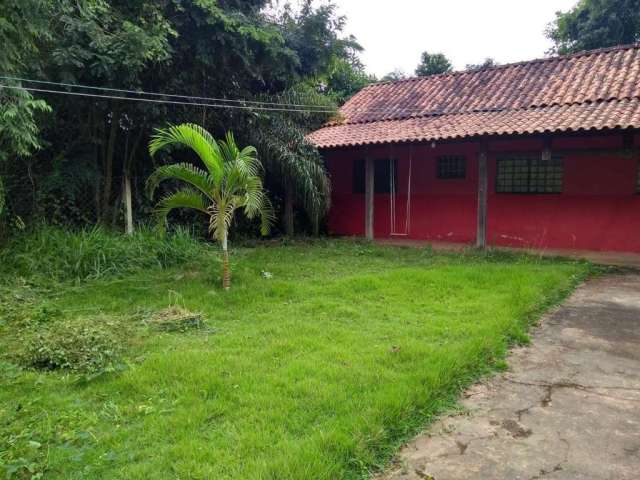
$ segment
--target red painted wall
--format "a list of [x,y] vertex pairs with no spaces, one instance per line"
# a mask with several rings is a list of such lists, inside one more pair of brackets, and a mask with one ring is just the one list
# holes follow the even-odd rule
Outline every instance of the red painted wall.
[[[566,248],[591,250],[640,252],[640,196],[636,191],[639,159],[610,154],[565,155],[563,193],[550,195],[495,194],[496,155],[500,152],[540,152],[543,144],[537,139],[492,141],[489,148],[488,243],[494,245],[543,248]],[[477,143],[461,142],[432,145],[376,147],[329,151],[324,154],[333,180],[333,206],[329,216],[329,231],[335,235],[364,235],[364,194],[352,194],[352,161],[369,155],[375,158],[398,158],[398,194],[396,198],[396,232],[405,232],[409,161],[412,165],[410,232],[408,238],[436,241],[471,243],[475,241],[477,198]],[[555,138],[552,144],[552,149],[582,149],[623,146],[621,135]],[[436,177],[437,157],[441,155],[465,155],[467,159],[467,177],[463,180],[441,180]],[[375,198],[375,237],[390,237],[391,229],[389,194],[377,194]],[[634,141],[640,146],[640,134]]]

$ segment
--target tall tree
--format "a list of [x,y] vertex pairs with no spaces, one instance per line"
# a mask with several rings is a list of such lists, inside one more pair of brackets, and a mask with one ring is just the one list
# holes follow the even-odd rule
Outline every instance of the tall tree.
[[358,60],[347,59],[336,57],[329,66],[327,71],[321,80],[320,91],[328,96],[335,101],[338,105],[342,105],[350,98],[367,85],[377,81],[375,76],[367,74],[362,63]]
[[550,53],[564,54],[593,49],[637,42],[640,38],[640,0],[581,0],[574,8],[566,12],[557,12],[555,20],[547,27],[546,34],[555,44]]
[[[4,0],[0,14],[0,70],[3,75],[20,76],[34,67],[33,63],[39,52],[38,43],[49,37],[49,21],[51,17],[51,3],[43,0]],[[17,158],[25,158],[42,147],[37,119],[38,112],[47,112],[51,110],[45,101],[35,99],[28,91],[21,89],[21,82],[5,78],[0,81],[5,86],[0,89],[0,217],[4,212],[6,203],[5,196],[7,190],[3,177],[10,161]]]
[[342,37],[341,33],[345,27],[346,18],[336,14],[336,5],[330,2],[314,7],[314,0],[303,0],[301,7],[297,12],[287,3],[277,21],[281,27],[287,46],[295,52],[298,60],[297,72],[301,78],[313,77],[328,71],[331,67],[336,58],[346,59],[352,63],[357,62],[357,54],[363,49],[353,36]]
[[[119,0],[81,0],[77,1],[63,0],[57,5],[59,19],[57,23],[56,40],[51,46],[51,55],[47,63],[46,73],[51,78],[78,84],[134,89],[142,87],[142,77],[150,66],[169,61],[171,53],[169,40],[177,34],[165,16],[160,4],[138,0],[131,1]],[[91,146],[95,171],[100,173],[100,178],[96,179],[95,201],[97,218],[104,223],[112,223],[117,212],[115,208],[118,201],[114,199],[115,179],[126,167],[128,161],[123,159],[125,138],[128,131],[123,124],[133,124],[139,131],[142,121],[136,114],[136,109],[117,101],[89,102],[57,98],[50,99],[62,118],[69,115],[84,119],[83,123],[74,128],[77,137]],[[69,155],[78,154],[75,150],[79,143],[66,140],[65,146]]]
[[446,73],[452,71],[452,65],[448,58],[442,53],[430,53],[426,51],[421,54],[421,60],[415,71],[416,76],[427,76],[437,74]]

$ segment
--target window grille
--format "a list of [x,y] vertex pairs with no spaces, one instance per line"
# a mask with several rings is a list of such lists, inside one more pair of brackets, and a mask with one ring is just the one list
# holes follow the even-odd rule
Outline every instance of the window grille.
[[438,158],[437,165],[437,179],[462,179],[466,178],[466,158],[462,156],[442,156]]
[[564,166],[562,157],[552,156],[550,160],[542,160],[539,155],[510,155],[497,158],[496,193],[517,193],[550,194],[562,192]]

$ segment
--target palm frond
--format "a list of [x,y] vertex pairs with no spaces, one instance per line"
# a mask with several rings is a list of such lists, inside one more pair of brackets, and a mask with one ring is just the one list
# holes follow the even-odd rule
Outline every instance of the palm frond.
[[262,167],[260,162],[257,157],[257,152],[256,148],[252,146],[248,146],[241,150],[237,146],[232,133],[228,132],[225,140],[219,142],[226,169],[231,169],[235,168],[241,171],[246,175],[251,176],[259,175]]
[[275,223],[276,219],[276,215],[271,201],[268,196],[264,195],[263,199],[263,203],[262,207],[260,211],[261,220],[261,224],[260,229],[261,235],[265,236],[270,233],[271,226]]
[[241,207],[248,218],[254,218],[261,215],[261,232],[266,235],[274,218],[272,205],[265,193],[260,175],[262,168],[255,147],[238,148],[232,133],[228,133],[223,141],[217,142],[203,128],[190,124],[185,124],[158,131],[150,143],[149,148],[152,155],[163,148],[175,145],[192,148],[204,162],[209,172],[186,163],[163,166],[157,169],[147,181],[147,190],[151,196],[163,180],[174,179],[186,182],[189,186],[163,198],[157,205],[157,215],[163,225],[170,211],[176,208],[190,208],[209,214],[209,232],[222,243],[226,238],[236,210]]
[[225,140],[219,142],[220,147],[224,161],[227,162],[233,162],[238,158],[239,152],[233,133],[229,131],[225,136]]
[[219,182],[223,174],[223,160],[220,146],[206,129],[194,124],[182,124],[177,126],[171,126],[165,129],[157,129],[149,145],[149,151],[152,156],[162,149],[172,146],[180,146],[190,148],[194,151],[205,165],[215,182]]
[[206,198],[199,192],[190,188],[184,188],[182,189],[167,195],[160,200],[156,206],[155,212],[159,226],[163,229],[166,224],[166,218],[171,211],[178,208],[185,208],[200,211],[206,214],[208,214]]
[[265,202],[264,200],[266,196],[264,192],[262,181],[259,177],[250,177],[246,179],[243,187],[244,193],[242,200],[242,205],[248,218],[252,219],[258,214],[259,214],[263,207]]
[[274,116],[269,124],[257,132],[259,145],[264,156],[268,163],[268,168],[276,171],[294,186],[298,201],[302,203],[309,216],[313,218],[320,218],[327,214],[330,207],[331,191],[331,184],[329,176],[323,161],[316,148],[306,141],[303,130],[290,119],[283,116]]
[[212,191],[215,186],[213,179],[206,171],[188,163],[181,163],[162,166],[156,169],[147,180],[146,187],[149,198],[153,198],[154,192],[162,181],[171,179],[183,181],[194,187],[210,199],[212,199]]

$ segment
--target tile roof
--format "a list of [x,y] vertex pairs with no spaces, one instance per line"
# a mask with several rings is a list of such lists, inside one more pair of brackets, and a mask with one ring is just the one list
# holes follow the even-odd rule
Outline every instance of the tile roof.
[[636,44],[506,65],[475,71],[459,72],[369,85],[357,94],[340,109],[340,120],[329,124],[309,135],[309,140],[321,148],[397,142],[442,140],[484,135],[521,134],[617,128],[640,128],[640,44]]

